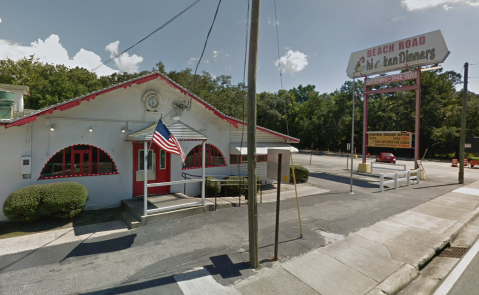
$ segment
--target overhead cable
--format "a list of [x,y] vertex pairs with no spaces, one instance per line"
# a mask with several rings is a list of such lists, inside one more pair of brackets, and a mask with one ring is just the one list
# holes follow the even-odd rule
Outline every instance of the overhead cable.
[[122,55],[126,52],[142,42],[148,38],[152,35],[165,27],[174,20],[185,12],[187,11],[199,2],[202,0],[196,0],[196,1],[179,13],[172,18],[161,26],[156,29],[145,37],[115,56],[107,60],[101,64],[91,70],[91,71],[95,71],[97,70],[108,63],[116,59]]

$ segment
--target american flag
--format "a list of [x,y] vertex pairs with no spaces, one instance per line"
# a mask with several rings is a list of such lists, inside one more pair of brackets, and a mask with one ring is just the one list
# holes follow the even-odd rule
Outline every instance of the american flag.
[[186,157],[180,145],[177,140],[174,136],[163,123],[160,119],[153,135],[152,139],[154,143],[164,150],[169,153],[173,153],[179,155],[182,159],[182,163],[184,163]]

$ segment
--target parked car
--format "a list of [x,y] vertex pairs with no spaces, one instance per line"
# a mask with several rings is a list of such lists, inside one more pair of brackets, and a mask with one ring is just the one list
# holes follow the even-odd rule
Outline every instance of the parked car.
[[382,152],[381,151],[380,155],[376,156],[376,162],[387,162],[391,163],[396,164],[396,158],[392,153]]

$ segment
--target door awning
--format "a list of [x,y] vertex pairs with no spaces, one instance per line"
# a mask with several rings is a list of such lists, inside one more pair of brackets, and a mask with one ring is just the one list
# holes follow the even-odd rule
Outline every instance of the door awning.
[[[182,141],[180,140],[187,141],[207,141],[207,136],[201,132],[184,123],[180,121],[177,121],[171,124],[167,125],[167,127],[177,140]],[[151,140],[152,136],[157,124],[154,124],[150,126],[141,130],[128,135],[126,139],[128,141],[138,141]]]
[[[288,149],[293,153],[297,153],[298,149],[285,143],[257,143],[256,148],[256,155],[265,155],[268,153],[268,149]],[[247,155],[247,144],[245,141],[241,147],[241,143],[230,143],[230,154],[235,155]]]

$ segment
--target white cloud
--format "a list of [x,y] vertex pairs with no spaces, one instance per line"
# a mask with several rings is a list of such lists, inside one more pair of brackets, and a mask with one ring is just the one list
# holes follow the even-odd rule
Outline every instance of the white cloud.
[[217,58],[220,52],[220,51],[213,50],[213,58]]
[[198,59],[198,58],[191,57],[187,62],[188,65],[194,65],[195,63]]
[[[139,67],[139,63],[143,62],[143,58],[134,54],[130,56],[129,54],[125,52],[114,60],[116,65],[120,71],[125,72],[131,73],[138,72]],[[110,57],[115,58],[119,53],[119,49],[118,51],[120,41],[116,41],[109,44],[105,47],[105,50],[110,52]]]
[[2,19],[0,17],[0,23],[2,23]]
[[[93,52],[83,49],[83,48],[70,59],[67,51],[61,44],[58,35],[53,34],[44,40],[39,39],[31,43],[30,46],[24,46],[4,39],[0,39],[0,59],[9,58],[15,61],[28,56],[33,55],[41,61],[46,63],[55,64],[62,64],[68,67],[82,67],[87,69],[91,69],[101,64],[101,58]],[[109,75],[117,71],[107,66],[103,66],[96,71],[98,76]]]
[[409,10],[413,10],[424,9],[434,7],[439,5],[443,5],[443,9],[448,10],[452,8],[453,7],[447,4],[463,3],[466,4],[473,6],[478,6],[479,8],[479,1],[477,0],[402,0],[402,5],[408,9]]
[[393,17],[391,20],[394,22],[405,20],[405,16],[395,16],[397,17]]
[[272,20],[268,17],[268,24],[272,26],[275,26],[277,24],[279,27],[279,21],[276,22]]
[[296,73],[304,69],[308,64],[307,55],[296,50],[297,51],[288,50],[286,54],[276,61],[275,64],[278,68],[279,69],[281,64],[282,72],[286,72],[294,76]]

